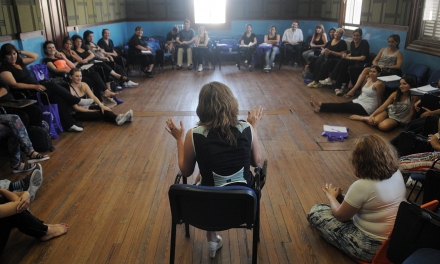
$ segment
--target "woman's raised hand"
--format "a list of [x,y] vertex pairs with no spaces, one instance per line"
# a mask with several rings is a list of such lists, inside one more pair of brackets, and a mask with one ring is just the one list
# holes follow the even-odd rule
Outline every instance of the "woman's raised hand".
[[165,126],[166,131],[172,135],[176,140],[184,137],[184,127],[182,121],[180,121],[180,127],[177,127],[173,121],[173,119],[172,118],[168,118],[166,122],[166,128]]
[[256,128],[261,120],[263,119],[266,114],[262,112],[264,111],[263,110],[262,106],[257,106],[259,107],[253,107],[255,108],[251,111],[248,111],[248,115],[247,120],[254,128]]

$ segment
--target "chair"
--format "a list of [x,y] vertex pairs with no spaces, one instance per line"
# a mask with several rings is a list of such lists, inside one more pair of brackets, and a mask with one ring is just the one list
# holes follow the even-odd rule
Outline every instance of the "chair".
[[437,71],[432,72],[429,78],[427,83],[432,86],[435,87],[439,86],[438,85],[438,81],[440,80],[440,70],[435,70]]
[[[152,53],[155,55],[156,63],[159,67],[159,70],[162,70],[165,62],[165,58],[167,58],[169,62],[172,56],[171,53],[165,53],[161,46],[160,47],[160,42],[158,39],[154,39],[154,41],[150,40],[147,43],[148,45],[151,49]],[[172,68],[174,71],[174,66],[172,62],[171,63]]]
[[[238,46],[237,42],[233,39],[221,39],[218,44],[222,45],[222,44],[227,46],[217,46],[216,49],[219,65],[219,70],[221,70],[221,65],[223,55],[224,56],[234,56],[236,60],[236,63],[239,69],[240,69],[238,62]],[[231,50],[231,51],[228,50],[232,49]]]
[[[429,67],[426,65],[418,63],[413,63],[410,67],[405,74],[406,75],[412,75],[414,76],[417,87],[424,85],[426,83],[428,74],[429,72]],[[399,87],[400,83],[399,81],[393,81],[391,82],[385,82],[385,96],[389,96],[392,92],[396,91]]]
[[289,44],[283,43],[281,47],[280,45],[280,55],[281,53],[280,60],[279,69],[281,69],[282,64],[288,62],[291,57],[292,59],[294,55],[298,56],[298,63],[300,63],[301,53],[301,48],[302,42],[298,42],[297,44],[293,45],[294,46],[298,45],[299,46],[295,49],[291,49],[290,52],[287,48],[287,45],[291,45]]
[[[390,233],[387,238],[379,249],[372,261],[371,264],[392,264],[392,263],[389,259],[388,261],[387,254],[386,256],[389,246],[389,241],[392,234],[393,233]],[[424,204],[420,206],[420,208],[425,209],[432,211],[438,206],[439,202],[440,201],[434,200],[432,201]],[[364,262],[359,260],[355,260],[360,264],[369,264],[369,262]]]
[[178,184],[181,178],[185,179],[180,173],[177,175],[175,184],[171,185],[168,193],[170,204],[172,219],[171,244],[170,247],[170,263],[174,263],[176,238],[176,228],[177,224],[185,224],[186,237],[189,237],[189,225],[208,231],[221,231],[233,228],[242,228],[253,229],[252,263],[257,263],[257,248],[259,240],[260,216],[260,180],[261,168],[255,168],[255,176],[256,186],[255,190],[244,186],[232,186],[218,187]]
[[423,190],[424,192],[423,199],[423,203],[434,200],[440,200],[440,180],[437,179],[440,177],[440,171],[438,171],[434,168],[436,163],[440,160],[440,158],[438,158],[433,161],[431,168],[424,174],[417,174],[415,173],[411,174],[411,178],[416,181],[414,185],[407,198],[408,201],[410,201],[410,197],[415,189],[418,182],[420,182],[422,185],[416,197],[413,202],[416,203]]
[[[124,49],[127,50],[127,72],[128,76],[133,70],[133,72],[135,71],[135,67],[137,66],[139,71],[139,78],[142,78],[142,71],[141,62],[139,56],[140,56],[137,52],[130,49],[129,46],[130,45],[126,45],[125,44]],[[132,65],[132,70],[130,70],[130,65]]]

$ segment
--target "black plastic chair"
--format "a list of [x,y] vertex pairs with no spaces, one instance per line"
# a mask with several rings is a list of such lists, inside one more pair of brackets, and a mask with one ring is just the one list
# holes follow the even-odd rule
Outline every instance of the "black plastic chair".
[[170,204],[172,219],[172,226],[170,252],[170,263],[174,263],[176,238],[176,228],[177,224],[185,223],[185,229],[186,237],[189,237],[189,225],[208,231],[219,231],[228,230],[232,228],[240,228],[253,229],[252,263],[257,263],[257,252],[259,239],[260,219],[260,176],[262,172],[262,168],[255,168],[255,182],[257,187],[254,189],[244,186],[229,186],[221,187],[201,186],[182,184],[177,184],[181,178],[186,182],[186,178],[179,173],[176,178],[176,184],[171,185],[168,193]]

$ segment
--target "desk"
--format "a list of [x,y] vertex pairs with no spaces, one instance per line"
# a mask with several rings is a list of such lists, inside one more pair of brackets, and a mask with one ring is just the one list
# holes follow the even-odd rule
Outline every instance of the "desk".
[[23,108],[29,105],[33,104],[37,102],[37,100],[29,99],[21,99],[13,101],[5,102],[0,103],[0,107],[19,108]]

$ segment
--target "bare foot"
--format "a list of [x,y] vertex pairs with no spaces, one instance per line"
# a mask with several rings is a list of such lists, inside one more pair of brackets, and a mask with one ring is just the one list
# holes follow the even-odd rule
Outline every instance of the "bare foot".
[[68,226],[66,223],[62,223],[60,224],[48,224],[48,229],[45,235],[40,238],[41,241],[47,241],[51,239],[62,235],[68,232]]
[[359,115],[352,115],[349,117],[351,120],[362,121],[367,121],[368,119],[368,117],[364,117]]
[[314,108],[314,112],[318,113],[319,111],[320,113],[320,107],[322,103],[317,101],[313,96],[311,96],[310,103],[310,105]]

